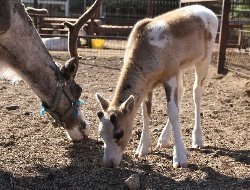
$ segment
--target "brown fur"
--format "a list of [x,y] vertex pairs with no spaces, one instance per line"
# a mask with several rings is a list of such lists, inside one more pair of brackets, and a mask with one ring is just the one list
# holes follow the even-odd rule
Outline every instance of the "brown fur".
[[155,18],[154,20],[156,21],[159,20],[163,20],[167,22],[169,26],[169,32],[178,38],[186,38],[188,34],[189,35],[192,35],[193,32],[196,31],[200,29],[204,29],[204,24],[201,18],[196,16],[191,15],[186,17],[183,17],[183,13],[184,15],[186,11],[181,9],[177,9],[177,10],[172,11],[160,16]]
[[1,0],[0,3],[0,34],[5,33],[9,28],[11,23],[10,18],[10,5],[9,0]]
[[[126,100],[130,94],[134,94],[136,96],[145,96],[146,92],[152,90],[157,85],[177,74],[179,69],[184,69],[192,65],[194,60],[199,59],[199,57],[206,58],[206,52],[203,48],[207,48],[207,41],[210,41],[212,37],[210,33],[206,29],[204,24],[201,18],[196,16],[191,16],[183,17],[184,10],[181,9],[164,14],[153,19],[145,19],[136,24],[129,38],[124,60],[124,63],[112,103],[117,106]],[[165,22],[169,25],[166,29],[165,34],[170,36],[175,42],[174,44],[169,44],[164,51],[164,55],[161,51],[156,51],[154,46],[148,43],[148,32],[149,34],[148,26],[160,20]],[[163,65],[159,68],[155,67],[155,65]],[[194,43],[196,41],[199,43]]]
[[28,22],[28,23],[30,26],[34,26],[33,23],[32,19],[31,18],[28,14],[26,10],[25,9],[24,5],[20,3],[20,0],[13,0],[12,8],[14,12],[18,12],[18,13],[21,17],[23,19]]
[[145,102],[147,109],[147,113],[149,117],[151,115],[152,103],[152,97],[153,93],[151,92],[148,93],[148,98]]
[[[41,100],[46,107],[51,107],[55,101],[55,95],[58,91],[57,90],[58,81],[60,76],[58,67],[54,62],[51,56],[42,41],[31,19],[26,11],[24,6],[20,0],[1,0],[0,5],[0,72],[3,71],[2,67],[9,68],[21,77]],[[79,132],[77,138],[79,141],[83,136],[84,130],[79,128],[86,128],[86,124],[79,110],[77,117],[72,114],[66,114],[67,110],[71,110],[72,104],[68,97],[69,93],[73,98],[71,99],[80,98],[81,88],[72,80],[69,82],[65,80],[68,84],[68,94],[62,93],[59,99],[59,102],[55,109],[57,115],[62,118],[67,128],[73,127],[77,127]]]
[[[111,103],[117,106],[119,105],[127,99],[127,95],[132,91],[136,91],[138,92],[138,94],[141,89],[135,88],[134,84],[138,82],[138,80],[137,76],[140,76],[144,71],[144,67],[142,64],[138,64],[143,57],[134,56],[138,54],[140,52],[130,52],[131,49],[131,51],[138,50],[142,48],[148,47],[148,42],[144,40],[142,41],[140,40],[145,38],[145,34],[144,29],[147,24],[153,20],[151,19],[145,19],[137,23],[133,33],[131,33],[131,43],[128,43],[127,48],[126,54],[132,54],[133,56],[129,57],[131,64],[124,65],[122,69],[121,73],[123,73],[119,78],[117,86],[120,88],[116,88],[115,95],[115,96],[120,97]],[[135,78],[131,76],[136,76]],[[127,79],[129,78],[130,80]]]

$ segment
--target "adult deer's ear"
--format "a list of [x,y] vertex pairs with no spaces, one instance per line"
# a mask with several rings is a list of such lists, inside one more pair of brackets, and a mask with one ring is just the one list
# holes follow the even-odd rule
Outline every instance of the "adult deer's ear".
[[96,95],[96,99],[98,100],[100,104],[102,109],[105,111],[106,111],[109,105],[109,104],[108,100],[107,100],[102,97],[97,93]]
[[70,79],[74,73],[74,72],[76,68],[76,63],[83,57],[73,57],[69,59],[65,64],[65,65],[61,67],[61,73],[64,79],[66,80],[70,80]]
[[81,95],[82,91],[82,88],[77,84],[73,85],[71,85],[70,88],[72,95],[76,98],[74,99],[79,99]]
[[121,107],[122,112],[126,113],[131,112],[134,107],[134,97],[135,96],[131,95],[130,96],[126,101],[122,103],[120,107]]

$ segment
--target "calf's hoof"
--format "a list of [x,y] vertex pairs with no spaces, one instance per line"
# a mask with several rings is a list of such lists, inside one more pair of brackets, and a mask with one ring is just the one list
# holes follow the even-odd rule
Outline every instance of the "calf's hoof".
[[196,149],[200,149],[204,148],[204,146],[202,142],[198,143],[192,143],[192,148]]
[[182,163],[174,162],[173,165],[174,168],[187,168],[188,167],[188,163]]
[[142,158],[148,155],[148,151],[135,151],[137,152],[133,155],[137,158]]
[[185,153],[186,153],[186,150],[184,154],[179,154],[178,156],[176,155],[173,156],[173,167],[176,168],[186,168],[188,167],[188,163],[187,156]]
[[169,142],[168,141],[158,140],[156,148],[158,149],[163,148],[170,148],[171,146]]

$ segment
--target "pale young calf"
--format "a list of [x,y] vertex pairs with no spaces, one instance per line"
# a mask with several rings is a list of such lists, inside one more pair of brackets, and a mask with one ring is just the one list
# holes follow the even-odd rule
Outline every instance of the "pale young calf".
[[184,93],[183,74],[184,70],[190,66],[195,66],[195,79],[193,91],[193,95],[195,106],[195,124],[192,135],[192,148],[203,148],[202,133],[200,123],[200,108],[203,82],[207,74],[218,26],[218,21],[216,16],[211,10],[199,5],[194,5],[181,8],[154,18],[143,19],[136,24],[130,35],[124,58],[124,63],[115,92],[114,96],[111,102],[103,98],[98,93],[96,96],[101,105],[103,111],[98,112],[98,116],[100,120],[99,130],[104,142],[104,165],[108,167],[114,167],[118,166],[122,158],[122,154],[126,147],[132,134],[133,121],[137,111],[141,104],[143,116],[143,129],[139,145],[135,153],[140,157],[146,155],[151,145],[151,141],[149,131],[149,120],[151,109],[152,94],[153,90],[158,84],[162,84],[166,92],[168,113],[169,119],[160,136],[157,147],[164,147],[168,146],[171,135],[171,131],[173,128],[174,142],[173,167],[187,167],[188,164],[186,152],[182,138],[179,117],[179,107]]

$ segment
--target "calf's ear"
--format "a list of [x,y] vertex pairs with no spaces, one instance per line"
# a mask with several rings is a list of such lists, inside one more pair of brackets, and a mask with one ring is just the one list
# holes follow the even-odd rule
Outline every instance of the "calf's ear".
[[97,100],[98,100],[100,104],[102,109],[105,111],[106,111],[109,106],[109,101],[105,99],[102,97],[101,96],[101,95],[97,93],[96,95],[95,95]]
[[121,107],[122,112],[126,113],[131,112],[134,107],[134,97],[135,96],[131,95],[130,96],[126,101],[122,103],[120,107]]

